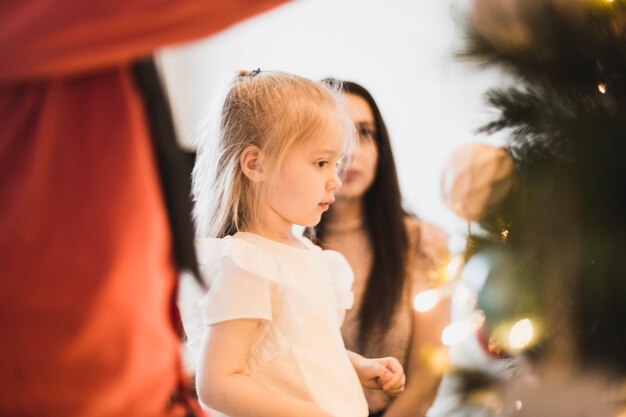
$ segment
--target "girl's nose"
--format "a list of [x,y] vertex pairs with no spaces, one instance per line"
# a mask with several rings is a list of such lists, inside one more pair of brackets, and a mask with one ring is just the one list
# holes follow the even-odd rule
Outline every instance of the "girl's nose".
[[335,170],[330,181],[329,180],[328,189],[332,190],[340,188],[342,186],[342,182],[340,177],[339,170]]

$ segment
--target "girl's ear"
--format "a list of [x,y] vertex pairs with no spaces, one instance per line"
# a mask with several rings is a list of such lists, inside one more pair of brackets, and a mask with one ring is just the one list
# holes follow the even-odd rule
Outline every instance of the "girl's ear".
[[250,145],[245,148],[240,157],[240,167],[245,176],[253,182],[261,182],[265,180],[265,172],[262,163],[263,156],[261,151],[257,145]]

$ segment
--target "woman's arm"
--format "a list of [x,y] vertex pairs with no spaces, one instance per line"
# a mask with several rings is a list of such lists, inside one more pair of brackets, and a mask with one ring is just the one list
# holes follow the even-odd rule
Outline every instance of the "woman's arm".
[[[437,365],[436,361],[446,360],[447,351],[441,341],[441,334],[450,321],[450,298],[444,298],[434,308],[426,312],[419,312],[413,311],[413,325],[407,364],[407,384],[404,392],[392,401],[384,417],[423,417],[432,404],[439,383],[441,379],[441,365]],[[445,233],[433,225],[426,223],[418,222],[412,225],[412,232],[417,234],[420,248],[418,262],[415,267],[419,269],[417,277],[416,290],[424,290],[430,288],[429,277],[430,273],[437,271],[448,258],[447,237]]]
[[197,390],[200,400],[206,405],[232,417],[274,416],[279,417],[330,417],[330,415],[313,404],[293,398],[281,392],[275,392],[263,386],[244,373],[246,360],[253,337],[260,321],[255,319],[238,319],[222,322],[208,327],[204,333],[198,370],[196,377]]
[[450,301],[446,299],[441,301],[436,307],[427,312],[421,313],[415,312],[412,338],[407,367],[407,382],[404,392],[393,400],[384,417],[423,417],[431,405],[441,378],[440,370],[434,364],[438,350],[445,349],[441,342],[441,333],[449,321]]

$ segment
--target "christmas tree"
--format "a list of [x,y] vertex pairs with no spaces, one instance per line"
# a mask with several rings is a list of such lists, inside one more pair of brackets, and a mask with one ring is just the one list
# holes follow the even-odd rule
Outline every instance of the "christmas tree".
[[[492,387],[499,400],[488,409],[495,415],[566,415],[573,406],[580,416],[616,416],[625,405],[626,342],[626,0],[476,0],[469,17],[465,45],[459,56],[483,67],[495,66],[506,72],[512,83],[486,93],[488,104],[498,110],[498,117],[480,130],[489,133],[505,131],[508,137],[505,149],[514,165],[505,197],[497,199],[477,217],[480,233],[470,235],[466,259],[481,256],[489,262],[489,276],[479,295],[478,306],[485,314],[483,333],[489,347],[525,358],[516,380],[496,381]],[[487,387],[488,379],[474,373],[464,375],[467,393]],[[537,395],[522,404],[520,392],[530,387]],[[581,383],[567,385],[575,376]],[[522,329],[522,341],[514,335]]]

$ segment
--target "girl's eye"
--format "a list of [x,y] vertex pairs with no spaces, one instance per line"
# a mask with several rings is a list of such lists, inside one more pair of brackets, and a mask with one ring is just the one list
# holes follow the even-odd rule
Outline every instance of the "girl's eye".
[[320,161],[316,162],[316,163],[319,168],[323,168],[327,166],[328,165],[328,161]]

